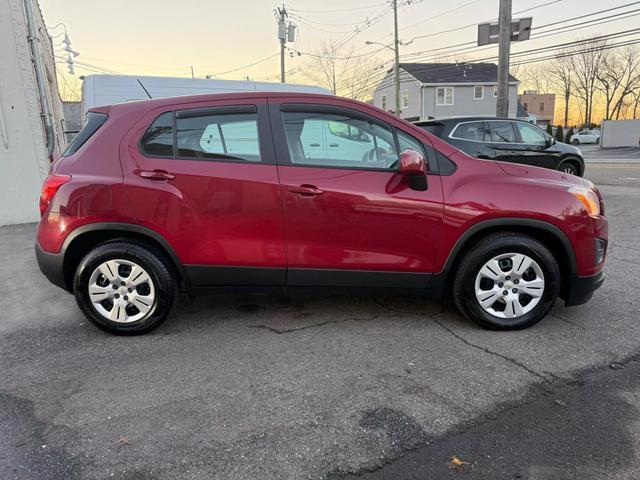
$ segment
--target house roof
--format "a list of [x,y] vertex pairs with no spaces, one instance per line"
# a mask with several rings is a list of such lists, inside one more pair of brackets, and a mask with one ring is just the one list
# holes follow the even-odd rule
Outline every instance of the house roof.
[[[427,83],[431,84],[438,83],[472,83],[497,82],[497,65],[492,63],[400,63],[400,67],[417,79],[423,83]],[[509,82],[518,82],[518,79],[509,74]]]

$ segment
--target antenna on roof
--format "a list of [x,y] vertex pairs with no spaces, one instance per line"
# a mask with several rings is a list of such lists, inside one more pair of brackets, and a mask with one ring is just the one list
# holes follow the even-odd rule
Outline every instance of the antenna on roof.
[[137,81],[146,94],[149,98],[150,99],[152,99],[152,97],[142,83],[138,77]]

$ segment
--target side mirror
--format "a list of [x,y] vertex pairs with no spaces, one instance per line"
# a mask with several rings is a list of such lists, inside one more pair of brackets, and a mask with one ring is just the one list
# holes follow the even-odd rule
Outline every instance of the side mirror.
[[407,149],[400,154],[399,163],[399,173],[408,179],[409,184],[412,189],[420,191],[424,191],[428,189],[427,174],[427,165],[423,156],[415,150]]

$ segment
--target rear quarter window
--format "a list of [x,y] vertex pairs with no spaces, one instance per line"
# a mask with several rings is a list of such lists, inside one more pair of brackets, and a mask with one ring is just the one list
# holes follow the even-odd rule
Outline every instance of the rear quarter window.
[[154,157],[172,157],[174,153],[173,128],[173,112],[165,112],[158,117],[151,125],[142,138],[140,146],[143,154]]
[[439,123],[431,123],[433,124],[428,124],[416,125],[420,128],[435,136],[439,137],[443,129],[443,124]]
[[68,156],[72,155],[85,144],[88,139],[105,123],[108,118],[106,114],[94,112],[88,112],[86,115],[86,121],[84,126],[72,140],[62,154],[62,156]]

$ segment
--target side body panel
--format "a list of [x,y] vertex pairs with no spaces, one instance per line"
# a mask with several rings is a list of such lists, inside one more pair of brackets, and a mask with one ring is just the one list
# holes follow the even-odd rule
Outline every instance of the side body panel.
[[[187,266],[246,267],[277,269],[266,274],[266,283],[284,284],[285,262],[281,199],[268,122],[265,99],[255,98],[250,100],[226,101],[213,101],[195,104],[183,104],[149,110],[123,139],[120,149],[126,188],[126,195],[136,222],[159,233],[172,244],[181,262]],[[177,110],[222,106],[257,105],[262,163],[220,160],[149,157],[141,153],[138,144],[140,138],[157,116],[168,110]],[[193,284],[225,283],[230,282],[253,283],[252,276],[255,272],[246,269],[246,281],[241,280],[234,269],[206,270],[195,268],[190,270]],[[141,173],[158,169],[165,171],[176,178],[165,181],[157,181],[141,177]]]

